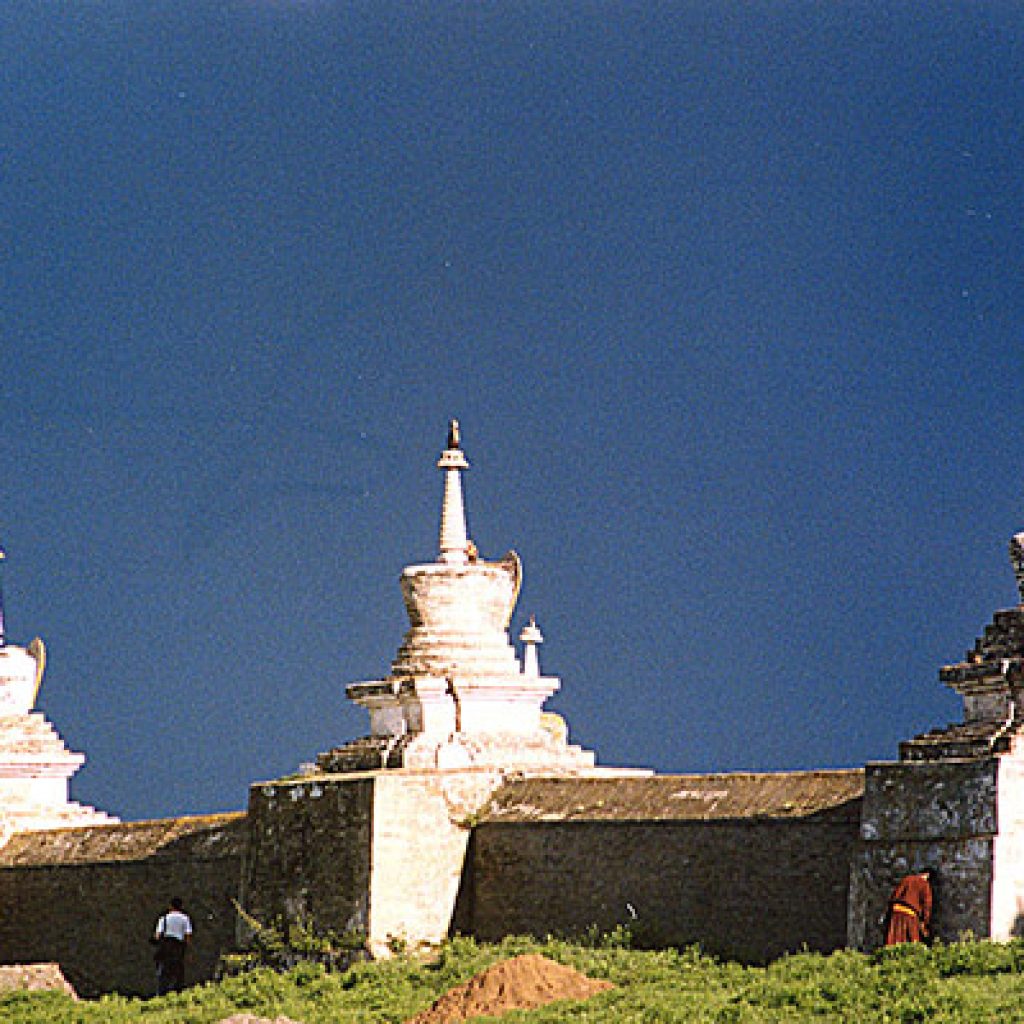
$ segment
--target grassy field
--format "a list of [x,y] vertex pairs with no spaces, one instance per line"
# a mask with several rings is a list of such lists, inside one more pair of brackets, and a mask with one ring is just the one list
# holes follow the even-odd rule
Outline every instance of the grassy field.
[[330,974],[319,966],[303,965],[285,974],[263,969],[158,999],[140,1000],[111,997],[77,1003],[58,993],[18,993],[0,997],[0,1021],[11,1024],[211,1024],[240,1011],[271,1018],[282,1014],[305,1024],[369,1024],[400,1022],[431,1003],[438,995],[499,959],[536,951],[596,977],[608,978],[618,987],[584,1003],[564,1003],[529,1012],[514,1012],[501,1018],[502,1022],[616,1024],[679,1022],[924,1022],[931,1024],[1024,1021],[1024,941],[1005,944],[970,942],[932,948],[908,945],[870,955],[842,952],[826,956],[807,953],[786,957],[766,967],[747,967],[706,957],[696,949],[652,951],[631,950],[621,935],[587,945],[513,938],[495,946],[479,946],[470,940],[454,939],[431,964],[402,957],[386,962],[360,964],[343,973]]

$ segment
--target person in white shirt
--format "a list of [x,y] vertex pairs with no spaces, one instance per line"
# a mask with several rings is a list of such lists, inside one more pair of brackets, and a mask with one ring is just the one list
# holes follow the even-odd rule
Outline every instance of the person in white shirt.
[[157,966],[157,994],[161,995],[182,989],[184,985],[185,952],[192,935],[192,924],[188,915],[184,912],[182,899],[176,897],[171,900],[170,909],[158,920],[154,933],[153,940],[157,947],[154,958]]

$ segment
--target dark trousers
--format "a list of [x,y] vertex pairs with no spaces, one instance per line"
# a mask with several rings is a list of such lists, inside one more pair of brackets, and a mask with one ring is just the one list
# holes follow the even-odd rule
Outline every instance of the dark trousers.
[[161,939],[156,958],[157,972],[157,995],[163,995],[169,992],[181,990],[184,986],[185,966],[185,943],[177,940],[165,937]]

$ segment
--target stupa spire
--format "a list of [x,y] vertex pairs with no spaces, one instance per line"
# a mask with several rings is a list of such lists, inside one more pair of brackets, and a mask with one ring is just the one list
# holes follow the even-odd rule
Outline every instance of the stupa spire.
[[0,648],[6,647],[6,634],[3,595],[3,564],[6,557],[4,550],[0,546]]
[[1014,535],[1011,539],[1009,547],[1010,557],[1018,589],[1020,603],[1024,604],[1024,531]]
[[447,446],[440,456],[437,466],[445,472],[445,477],[440,529],[440,562],[451,565],[465,565],[469,559],[469,544],[460,475],[469,465],[460,446],[459,422],[453,418],[449,424]]

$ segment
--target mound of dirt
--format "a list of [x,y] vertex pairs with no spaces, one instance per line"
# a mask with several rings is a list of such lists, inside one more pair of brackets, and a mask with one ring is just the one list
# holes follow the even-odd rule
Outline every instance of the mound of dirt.
[[0,993],[21,990],[56,990],[65,992],[74,998],[78,998],[73,988],[65,978],[59,965],[55,963],[35,963],[0,966]]
[[531,1009],[560,1000],[583,1000],[614,987],[610,982],[590,978],[571,968],[536,954],[527,954],[497,963],[462,985],[452,989],[437,999],[432,1006],[413,1017],[405,1024],[447,1024],[480,1016],[496,1016],[518,1009]]

